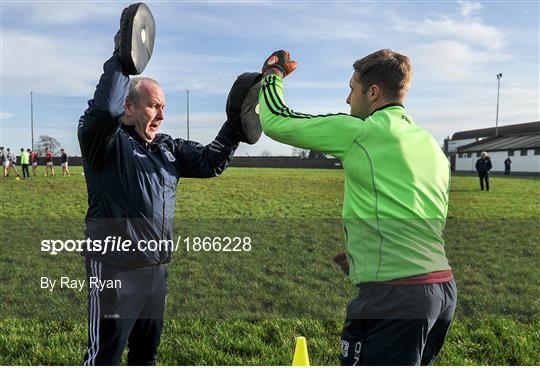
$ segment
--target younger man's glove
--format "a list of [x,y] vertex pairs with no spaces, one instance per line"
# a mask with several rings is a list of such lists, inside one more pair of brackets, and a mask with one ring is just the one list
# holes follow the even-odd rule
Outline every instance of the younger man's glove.
[[263,65],[262,70],[263,78],[272,73],[279,75],[284,78],[295,70],[297,66],[297,62],[292,60],[288,51],[283,50],[279,50],[272,53],[266,60]]

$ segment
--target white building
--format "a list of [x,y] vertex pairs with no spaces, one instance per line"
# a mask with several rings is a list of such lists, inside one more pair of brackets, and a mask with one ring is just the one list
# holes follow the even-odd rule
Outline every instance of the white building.
[[498,128],[498,132],[495,136],[495,128],[479,129],[454,133],[451,139],[445,141],[445,147],[454,171],[459,172],[475,172],[475,165],[482,151],[486,151],[493,165],[492,172],[504,172],[504,162],[508,157],[512,160],[511,169],[511,174],[530,175],[540,175],[540,121],[530,123],[502,126]]

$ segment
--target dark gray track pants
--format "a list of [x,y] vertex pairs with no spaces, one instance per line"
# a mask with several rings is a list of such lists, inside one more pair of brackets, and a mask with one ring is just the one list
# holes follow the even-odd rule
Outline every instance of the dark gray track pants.
[[454,280],[442,283],[415,285],[392,285],[368,284],[359,286],[359,295],[349,303],[341,340],[341,365],[431,365],[442,348],[455,311],[457,296],[457,290]]

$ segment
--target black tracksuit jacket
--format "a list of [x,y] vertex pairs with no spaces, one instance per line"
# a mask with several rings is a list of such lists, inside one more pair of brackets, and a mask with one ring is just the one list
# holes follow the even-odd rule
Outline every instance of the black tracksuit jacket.
[[479,158],[481,159],[478,159],[475,166],[478,173],[485,173],[489,172],[492,168],[492,164],[490,158],[488,157],[484,158],[486,159]]
[[141,251],[136,247],[138,240],[163,239],[172,239],[173,220],[176,201],[176,187],[181,177],[205,178],[219,176],[227,166],[239,143],[229,123],[225,122],[214,141],[207,146],[181,139],[172,139],[169,135],[157,134],[153,142],[149,144],[140,139],[131,127],[122,125],[121,118],[129,79],[123,72],[116,52],[104,65],[104,70],[92,99],[88,103],[88,107],[79,121],[78,137],[83,159],[89,206],[86,217],[86,236],[92,240],[99,239],[103,241],[109,235],[133,241],[129,252],[121,251],[85,250],[82,254],[92,259],[123,267],[134,268],[158,265],[170,261],[170,250]]

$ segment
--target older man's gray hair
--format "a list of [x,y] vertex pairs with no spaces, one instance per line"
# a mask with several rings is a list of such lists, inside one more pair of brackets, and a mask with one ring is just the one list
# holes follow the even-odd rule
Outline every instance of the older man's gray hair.
[[129,82],[128,87],[128,93],[125,100],[132,104],[137,104],[139,100],[140,96],[140,87],[143,82],[149,82],[154,84],[160,86],[158,82],[152,78],[144,77],[132,77]]

